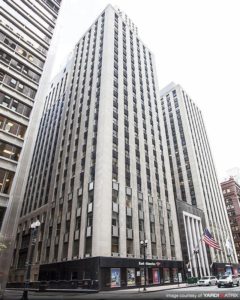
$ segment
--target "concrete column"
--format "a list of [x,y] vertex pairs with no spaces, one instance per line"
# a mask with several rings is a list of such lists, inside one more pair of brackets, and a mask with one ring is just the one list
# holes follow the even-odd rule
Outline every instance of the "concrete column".
[[[194,259],[196,262],[196,272],[197,276],[199,275],[198,271],[199,263],[200,263],[199,259],[198,254],[195,254],[194,251],[198,249],[198,241],[196,236],[195,219],[191,218],[190,220],[190,224],[192,236],[193,241],[193,255]],[[200,276],[202,276],[201,271],[200,272]]]
[[188,217],[184,215],[183,217],[185,230],[186,236],[187,245],[189,260],[190,265],[191,269],[191,276],[193,276],[193,262],[191,258],[191,250],[190,239],[188,229]]
[[201,237],[199,230],[199,225],[200,221],[198,219],[196,222],[196,226],[197,238],[199,242],[199,258],[201,262],[201,266],[203,269],[204,276],[206,275],[210,275],[206,268],[206,264],[204,258],[203,248],[202,241],[200,241]]
[[190,245],[190,252],[189,254],[192,259],[194,267],[194,274],[196,277],[197,273],[197,265],[195,256],[193,251],[194,249],[194,243],[192,234],[191,225],[191,221],[189,216],[187,216],[187,220],[188,230]]

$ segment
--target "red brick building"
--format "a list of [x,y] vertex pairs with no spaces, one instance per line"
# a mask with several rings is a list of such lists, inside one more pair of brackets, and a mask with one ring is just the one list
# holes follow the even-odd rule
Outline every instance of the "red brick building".
[[239,263],[240,261],[240,185],[235,181],[233,177],[230,177],[229,180],[222,182],[221,185],[226,206],[229,219],[236,250],[238,258]]

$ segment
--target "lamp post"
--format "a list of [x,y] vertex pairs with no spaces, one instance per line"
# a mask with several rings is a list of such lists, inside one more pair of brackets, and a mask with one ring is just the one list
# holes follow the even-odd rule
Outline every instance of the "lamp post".
[[31,224],[30,229],[31,227],[30,238],[30,247],[29,252],[30,250],[28,262],[27,260],[26,263],[25,277],[24,284],[24,289],[23,294],[21,300],[28,300],[28,291],[30,278],[32,261],[33,259],[34,247],[36,243],[37,233],[38,228],[41,224],[39,220],[37,220]]
[[193,251],[195,255],[196,259],[196,266],[197,276],[199,279],[199,270],[200,272],[199,268],[198,257],[199,249],[194,249],[194,251]]
[[144,286],[143,290],[146,291],[146,249],[148,244],[148,240],[142,240],[141,239],[140,244],[143,248],[144,254]]

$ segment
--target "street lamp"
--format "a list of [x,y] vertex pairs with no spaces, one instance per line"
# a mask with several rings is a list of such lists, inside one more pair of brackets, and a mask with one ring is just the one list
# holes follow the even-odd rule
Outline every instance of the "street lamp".
[[144,254],[144,286],[143,290],[146,291],[146,249],[148,244],[148,240],[142,240],[141,239],[140,244],[143,248]]
[[39,220],[37,220],[31,224],[30,229],[31,227],[30,238],[30,247],[29,252],[30,250],[28,262],[27,260],[26,263],[25,277],[24,284],[24,289],[23,294],[21,300],[28,300],[28,289],[30,280],[31,268],[33,257],[34,249],[35,243],[36,245],[37,232],[38,228],[41,224]]
[[193,251],[195,255],[196,259],[196,270],[197,276],[199,279],[199,270],[200,272],[198,260],[199,249],[194,249]]

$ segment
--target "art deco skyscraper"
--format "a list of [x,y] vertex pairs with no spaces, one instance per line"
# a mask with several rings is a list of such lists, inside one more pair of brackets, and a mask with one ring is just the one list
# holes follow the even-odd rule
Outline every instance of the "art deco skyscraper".
[[[34,254],[35,267],[32,276],[37,277],[40,267],[40,277],[47,279],[48,274],[59,279],[65,274],[73,274],[69,278],[82,279],[87,277],[99,281],[101,288],[115,286],[116,282],[111,282],[111,272],[121,273],[123,285],[127,285],[126,274],[130,271],[136,284],[140,277],[144,249],[139,241],[148,240],[147,255],[149,261],[148,276],[149,284],[164,282],[176,282],[178,272],[183,272],[180,242],[168,160],[164,158],[167,154],[166,140],[163,128],[163,121],[160,115],[160,105],[157,80],[153,55],[138,37],[137,28],[123,13],[109,5],[81,39],[75,48],[72,63],[68,70],[68,81],[63,103],[63,109],[58,132],[50,125],[52,121],[46,119],[47,109],[41,122],[24,197],[16,244],[13,266],[12,280],[21,275],[20,270],[24,265],[28,255],[29,227],[31,220],[38,218],[41,224]],[[67,269],[66,273],[59,272],[59,263]],[[48,268],[57,268],[52,272],[48,273]],[[115,270],[117,257],[119,271]],[[71,260],[75,260],[74,264],[68,264]],[[78,266],[77,270],[73,270],[72,266]],[[51,138],[46,135],[46,127],[48,132]],[[51,146],[54,152],[48,152]]]
[[[162,110],[167,138],[168,152],[170,163],[172,178],[173,189],[175,197],[178,214],[183,254],[185,263],[190,262],[190,266],[192,270],[192,275],[197,275],[198,264],[200,266],[201,274],[209,273],[209,266],[213,263],[212,267],[221,266],[216,263],[229,262],[225,245],[228,235],[232,240],[232,236],[220,185],[218,181],[209,143],[204,124],[201,111],[180,86],[173,83],[164,88],[160,93]],[[220,244],[222,251],[215,250],[211,248],[208,254],[204,244],[199,242],[205,228],[209,230],[216,241]],[[231,262],[237,262],[235,250]],[[199,249],[199,254],[194,255],[194,249]]]
[[29,0],[25,1],[21,0],[2,0],[0,10],[1,14],[0,19],[0,59],[1,63],[0,68],[0,231],[7,205],[9,201],[9,197],[20,154],[22,149],[25,136],[35,99],[35,96],[38,88],[57,18],[61,2],[61,0],[43,0],[37,1]]

